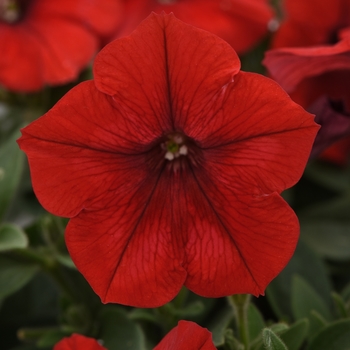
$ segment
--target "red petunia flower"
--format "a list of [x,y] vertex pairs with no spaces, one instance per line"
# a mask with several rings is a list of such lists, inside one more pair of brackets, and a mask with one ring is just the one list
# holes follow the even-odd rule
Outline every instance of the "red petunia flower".
[[179,0],[167,0],[163,1],[155,0],[124,0],[126,8],[126,12],[124,24],[118,33],[118,37],[129,35],[143,19],[144,19],[153,11],[157,13],[164,11],[167,13],[173,12],[177,18],[185,22],[218,35],[230,44],[239,54],[249,50],[267,35],[268,29],[268,25],[273,17],[273,11],[267,0]]
[[170,331],[154,349],[155,350],[216,350],[212,338],[212,334],[206,329],[201,327],[194,322],[186,321],[179,321],[178,325]]
[[283,5],[284,6],[285,18],[275,35],[272,44],[274,48],[287,47],[303,47],[316,45],[331,44],[338,41],[340,30],[345,27],[350,26],[350,0],[324,0],[320,1],[316,0],[284,0]]
[[107,350],[107,349],[99,344],[95,339],[86,337],[82,335],[78,334],[73,334],[72,336],[65,338],[60,341],[54,346],[53,350]]
[[267,52],[263,63],[267,68],[271,76],[289,93],[293,100],[301,105],[310,112],[316,114],[316,121],[322,125],[322,127],[316,139],[313,149],[312,156],[316,156],[333,143],[341,138],[350,135],[350,37],[344,36],[343,40],[332,46],[323,46],[304,48],[284,48],[271,50]]
[[46,84],[53,85],[66,83],[76,79],[81,70],[90,62],[99,47],[99,37],[109,35],[119,23],[120,0],[94,0],[90,1],[80,0],[57,0],[53,1],[39,0],[0,0],[0,84],[11,90],[25,92],[30,92],[38,90]]
[[66,230],[66,243],[74,262],[103,302],[115,302],[134,306],[155,307],[170,301],[184,285],[197,294],[208,297],[217,297],[239,293],[263,294],[266,286],[286,265],[293,253],[298,238],[299,228],[296,215],[278,193],[298,182],[302,173],[318,128],[311,115],[295,104],[274,81],[256,74],[240,72],[240,62],[234,50],[224,41],[209,33],[184,24],[173,16],[152,14],[130,37],[117,40],[105,47],[96,58],[94,65],[94,81],[84,82],[73,89],[48,113],[24,129],[19,145],[28,155],[35,192],[43,206],[54,214],[71,218]]

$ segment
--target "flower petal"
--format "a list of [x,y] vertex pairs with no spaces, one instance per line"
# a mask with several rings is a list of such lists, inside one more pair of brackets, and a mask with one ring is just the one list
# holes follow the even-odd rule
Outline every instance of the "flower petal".
[[97,49],[98,42],[96,36],[87,29],[85,25],[74,20],[70,21],[64,17],[46,16],[41,17],[38,16],[28,19],[27,29],[39,43],[38,46],[40,49],[37,53],[42,57],[43,65],[41,68],[45,81],[50,84],[60,84],[65,83],[77,78],[81,70],[89,63]]
[[331,106],[331,101],[325,96],[323,96],[317,100],[309,107],[309,111],[316,114],[316,121],[321,125],[321,129],[318,133],[313,146],[312,152],[310,157],[314,158],[320,155],[322,151],[323,151],[337,141],[345,137],[350,136],[350,115],[343,114],[337,111]]
[[[145,166],[145,160],[142,153],[149,142],[157,136],[157,130],[144,132],[141,124],[136,125],[132,119],[125,117],[125,112],[122,107],[115,104],[112,98],[101,93],[97,90],[92,82],[85,82],[74,88],[61,99],[51,111],[22,130],[22,136],[18,142],[29,158],[34,190],[39,200],[46,209],[57,215],[72,217],[84,208],[91,210],[101,208],[104,204],[97,199],[100,195],[120,186],[126,186],[126,179],[139,183],[144,177],[148,170]],[[132,177],[131,173],[134,168],[134,173],[137,177]],[[77,106],[70,103],[73,99]]]
[[241,53],[248,50],[267,34],[268,24],[273,15],[273,11],[266,0],[226,0],[222,1],[212,0],[195,0],[163,2],[151,0],[129,0],[126,4],[126,14],[123,26],[118,34],[120,36],[128,35],[151,11],[158,13],[172,13],[181,20],[196,27],[209,31],[227,41],[237,52]]
[[205,157],[203,166],[211,173],[213,177],[232,184],[239,193],[253,193],[259,195],[268,194],[275,191],[279,193],[295,184],[301,176],[308,158],[312,145],[313,140],[319,127],[313,122],[313,117],[292,101],[286,93],[272,80],[252,73],[240,72],[236,77],[235,82],[229,85],[225,93],[219,98],[208,115],[200,114],[191,118],[184,128],[184,132],[195,140],[203,150]]
[[37,1],[37,5],[35,8],[35,16],[52,17],[52,16],[59,17],[63,17],[68,21],[80,21],[100,35],[106,35],[111,33],[118,25],[122,17],[122,0],[76,0],[73,2],[70,0],[59,0],[59,2],[46,1]]
[[35,38],[22,26],[18,26],[14,27],[0,22],[0,83],[11,90],[18,91],[31,91],[39,89],[42,86],[44,78],[41,70],[43,61],[40,56],[36,53],[40,50],[40,46]]
[[276,193],[263,196],[237,195],[235,190],[202,172],[195,172],[198,189],[196,200],[196,214],[191,216],[189,220],[188,239],[186,246],[186,262],[185,267],[188,273],[185,286],[197,294],[207,297],[218,297],[235,294],[249,293],[257,296],[263,294],[267,285],[286,265],[293,254],[299,235],[299,226],[297,218],[292,210],[284,200]]
[[231,47],[218,37],[190,26],[178,20],[172,15],[159,15],[151,14],[130,37],[117,40],[105,47],[96,58],[94,66],[94,75],[97,88],[101,91],[113,96],[116,101],[127,105],[136,116],[140,113],[140,119],[147,117],[156,118],[158,124],[162,124],[165,131],[181,128],[190,113],[197,113],[206,109],[221,88],[231,82],[240,69],[240,63],[238,57]]
[[308,78],[316,76],[326,72],[340,70],[350,70],[350,40],[344,40],[333,46],[323,46],[311,48],[291,48],[271,50],[267,52],[263,63],[267,68],[272,77],[289,93],[293,92],[297,87],[300,82]]
[[54,346],[53,350],[107,350],[107,349],[99,344],[95,339],[86,337],[82,335],[78,334],[74,334],[69,337],[64,338],[60,341]]
[[205,328],[200,327],[200,326],[193,322],[180,320],[176,327],[171,330],[153,350],[171,350],[169,349],[178,350],[216,350],[215,346],[214,346],[211,333]]
[[[104,302],[113,302],[140,307],[157,307],[166,303],[176,296],[186,279],[186,272],[182,266],[184,259],[183,241],[187,231],[187,211],[186,192],[190,192],[191,188],[185,185],[189,182],[164,168],[159,174],[152,174],[142,183],[138,184],[132,179],[132,185],[115,192],[113,197],[108,203],[105,199],[106,207],[99,211],[92,211],[84,210],[76,217],[70,220],[66,232],[66,243],[71,256],[77,267]],[[139,172],[136,167],[134,171]]]

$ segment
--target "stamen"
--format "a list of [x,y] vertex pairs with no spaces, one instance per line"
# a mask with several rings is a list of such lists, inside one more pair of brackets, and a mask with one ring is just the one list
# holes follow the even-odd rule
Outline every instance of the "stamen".
[[161,148],[166,151],[164,155],[165,159],[171,161],[181,156],[185,156],[188,152],[188,148],[185,144],[185,137],[181,134],[176,132],[172,134],[170,134],[166,137],[169,139],[165,142],[161,144]]

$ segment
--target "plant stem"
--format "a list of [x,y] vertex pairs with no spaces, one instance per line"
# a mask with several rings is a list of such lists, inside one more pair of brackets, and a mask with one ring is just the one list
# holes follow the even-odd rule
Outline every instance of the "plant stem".
[[247,315],[248,311],[248,307],[251,299],[251,295],[247,294],[238,294],[232,296],[228,298],[230,303],[233,308],[239,335],[241,343],[244,345],[244,350],[249,350],[249,342],[248,319]]

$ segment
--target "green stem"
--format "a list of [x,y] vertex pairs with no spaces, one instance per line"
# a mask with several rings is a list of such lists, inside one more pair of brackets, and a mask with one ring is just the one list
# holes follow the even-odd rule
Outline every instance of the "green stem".
[[67,281],[61,269],[61,268],[55,260],[50,257],[47,257],[45,253],[41,253],[30,249],[19,249],[14,252],[15,256],[22,258],[26,260],[37,264],[41,266],[41,268],[51,276],[61,288],[64,294],[65,293],[67,297],[73,300],[79,301],[77,296],[75,292]]
[[249,350],[249,345],[250,341],[249,341],[248,318],[248,309],[251,298],[251,295],[247,294],[240,294],[229,297],[229,301],[234,310],[234,314],[235,316],[241,343],[244,345],[244,350]]

